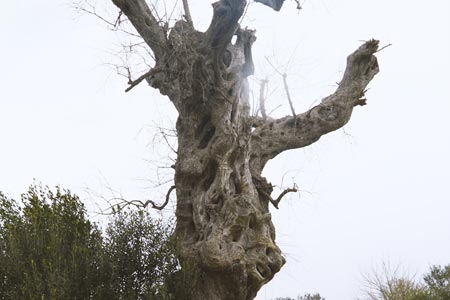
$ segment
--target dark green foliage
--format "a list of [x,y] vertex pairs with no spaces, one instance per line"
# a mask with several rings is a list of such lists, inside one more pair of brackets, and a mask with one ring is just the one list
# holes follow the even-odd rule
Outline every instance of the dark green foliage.
[[89,299],[95,297],[96,274],[100,271],[97,262],[101,254],[101,232],[85,218],[85,210],[78,197],[58,188],[55,193],[45,188],[35,186],[30,188],[28,192],[22,195],[22,208],[13,201],[0,193],[0,299]]
[[158,221],[149,222],[150,218],[147,212],[141,211],[128,211],[118,213],[110,223],[106,231],[105,246],[106,254],[112,263],[109,274],[110,290],[114,299],[163,299],[166,294],[164,282],[168,277],[177,267],[177,262],[172,249],[174,249],[169,241],[170,228],[162,222]]
[[388,263],[384,263],[381,270],[373,273],[366,277],[366,299],[375,300],[450,300],[450,265],[444,267],[438,266],[434,266],[430,269],[429,273],[424,276],[422,280],[417,281],[413,276],[403,275],[398,274],[399,266],[392,268]]
[[450,300],[450,265],[440,267],[442,266],[433,266],[430,270],[428,274],[424,278],[425,282],[430,295],[429,299],[436,300]]
[[85,209],[79,198],[68,191],[57,188],[55,192],[40,186],[32,186],[27,193],[23,194],[20,205],[0,192],[0,300],[83,300],[87,299],[104,300],[162,300],[167,298],[165,280],[177,269],[177,262],[169,240],[170,226],[151,219],[148,213],[131,211],[121,212],[113,216],[104,234],[92,223],[87,218]]

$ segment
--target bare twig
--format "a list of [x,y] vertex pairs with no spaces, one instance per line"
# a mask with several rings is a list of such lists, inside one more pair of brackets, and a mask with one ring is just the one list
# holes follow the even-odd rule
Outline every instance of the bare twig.
[[388,44],[384,46],[377,50],[375,53],[377,53],[388,47],[392,46],[392,44]]
[[268,114],[269,116],[279,108],[283,106],[281,105],[279,105],[277,106],[271,110]]
[[276,72],[280,75],[283,76],[283,72],[282,74],[278,69],[278,68],[275,67],[266,55],[265,58],[266,60],[274,70]]
[[[177,150],[172,145],[169,141],[168,137],[175,138],[178,136],[176,135],[171,135],[167,133],[165,128],[163,128],[160,126],[154,126],[159,130],[159,134],[173,153],[177,154]],[[157,135],[155,135],[154,140],[156,139]]]
[[282,76],[283,78],[284,90],[285,88],[286,96],[287,96],[290,107],[294,120],[295,120],[296,116],[295,110],[293,105],[289,90],[289,88],[287,82],[287,75],[285,72]]
[[120,11],[116,20],[114,24],[114,28],[117,28],[121,23],[121,18],[123,13],[124,12]]
[[117,18],[114,22],[108,20],[96,12],[95,7],[91,5],[89,5],[89,9],[85,8],[81,6],[76,6],[75,9],[87,14],[92,15],[113,28],[117,28],[117,27],[120,23],[120,19],[122,15],[122,12],[119,12],[119,14]]
[[289,105],[294,119],[295,121],[296,115],[295,110],[293,104],[292,99],[290,94],[288,85],[287,80],[287,74],[280,71],[272,64],[268,57],[265,57],[265,58],[270,65],[275,71],[277,73],[283,78],[283,83],[286,95],[288,99]]

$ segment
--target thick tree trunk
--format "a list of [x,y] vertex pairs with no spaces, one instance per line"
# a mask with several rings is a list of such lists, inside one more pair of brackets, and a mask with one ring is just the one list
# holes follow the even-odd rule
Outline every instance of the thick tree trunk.
[[[180,114],[177,122],[178,142],[178,156],[176,165],[175,184],[177,188],[177,220],[176,233],[182,250],[181,259],[192,261],[201,269],[195,286],[193,299],[211,299],[224,300],[253,299],[260,287],[271,279],[284,263],[280,250],[275,244],[275,233],[268,208],[268,200],[260,196],[254,182],[255,180],[264,181],[260,176],[260,170],[255,171],[250,167],[251,153],[251,121],[249,110],[247,76],[253,72],[250,48],[254,40],[253,31],[236,30],[237,41],[234,45],[228,44],[222,53],[198,57],[193,63],[192,86],[189,90],[183,90],[183,95],[187,98],[181,99]],[[265,191],[270,194],[271,188],[268,184]]]
[[[251,47],[256,38],[253,31],[239,29],[238,22],[246,6],[246,0],[221,0],[214,4],[214,15],[210,26],[204,34],[193,29],[192,21],[178,21],[168,36],[152,16],[144,0],[112,0],[123,11],[156,54],[156,64],[146,81],[171,99],[179,114],[176,126],[178,137],[177,160],[175,166],[175,182],[177,195],[176,224],[175,235],[180,247],[179,257],[186,270],[174,280],[187,280],[190,288],[175,289],[175,299],[224,300],[252,300],[262,286],[273,278],[285,262],[275,241],[275,231],[269,210],[272,187],[261,174],[266,162],[287,149],[304,147],[318,140],[323,134],[338,129],[349,120],[354,106],[365,104],[364,93],[366,86],[378,71],[377,61],[373,54],[377,51],[378,41],[369,41],[349,56],[346,72],[336,92],[305,113],[276,120],[250,116],[247,77],[253,73]],[[276,9],[280,8],[284,1],[259,1]],[[235,44],[230,43],[234,34],[237,38]]]

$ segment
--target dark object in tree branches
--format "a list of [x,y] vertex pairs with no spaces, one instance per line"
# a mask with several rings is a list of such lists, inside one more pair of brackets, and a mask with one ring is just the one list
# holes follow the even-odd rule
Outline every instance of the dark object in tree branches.
[[276,11],[279,11],[281,8],[285,0],[254,0],[254,1],[268,6],[272,8]]

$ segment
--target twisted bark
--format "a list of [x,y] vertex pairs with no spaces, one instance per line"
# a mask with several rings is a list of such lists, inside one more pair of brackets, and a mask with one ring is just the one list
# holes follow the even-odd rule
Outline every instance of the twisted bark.
[[[147,81],[169,98],[176,108],[179,114],[176,126],[178,137],[177,160],[175,166],[175,180],[177,199],[175,235],[180,247],[179,257],[184,265],[193,265],[195,270],[190,273],[191,291],[183,290],[174,299],[245,300],[253,299],[260,288],[274,277],[285,262],[275,241],[275,231],[269,210],[270,200],[277,205],[282,196],[275,200],[271,199],[272,187],[261,174],[266,162],[285,150],[303,147],[315,142],[324,134],[342,126],[349,120],[354,106],[363,103],[364,89],[379,69],[374,55],[378,48],[378,42],[374,40],[365,43],[349,57],[345,74],[336,92],[322,100],[321,104],[304,113],[275,120],[267,118],[256,120],[250,114],[247,77],[254,72],[251,48],[256,39],[254,31],[239,28],[238,22],[244,11],[247,2],[243,0],[221,0],[213,4],[214,14],[210,25],[206,33],[196,31],[191,20],[177,22],[167,37],[143,0],[112,0],[123,12],[155,53],[157,71],[150,72]],[[284,1],[257,0],[278,10]],[[230,43],[234,34],[237,38],[236,43]]]

